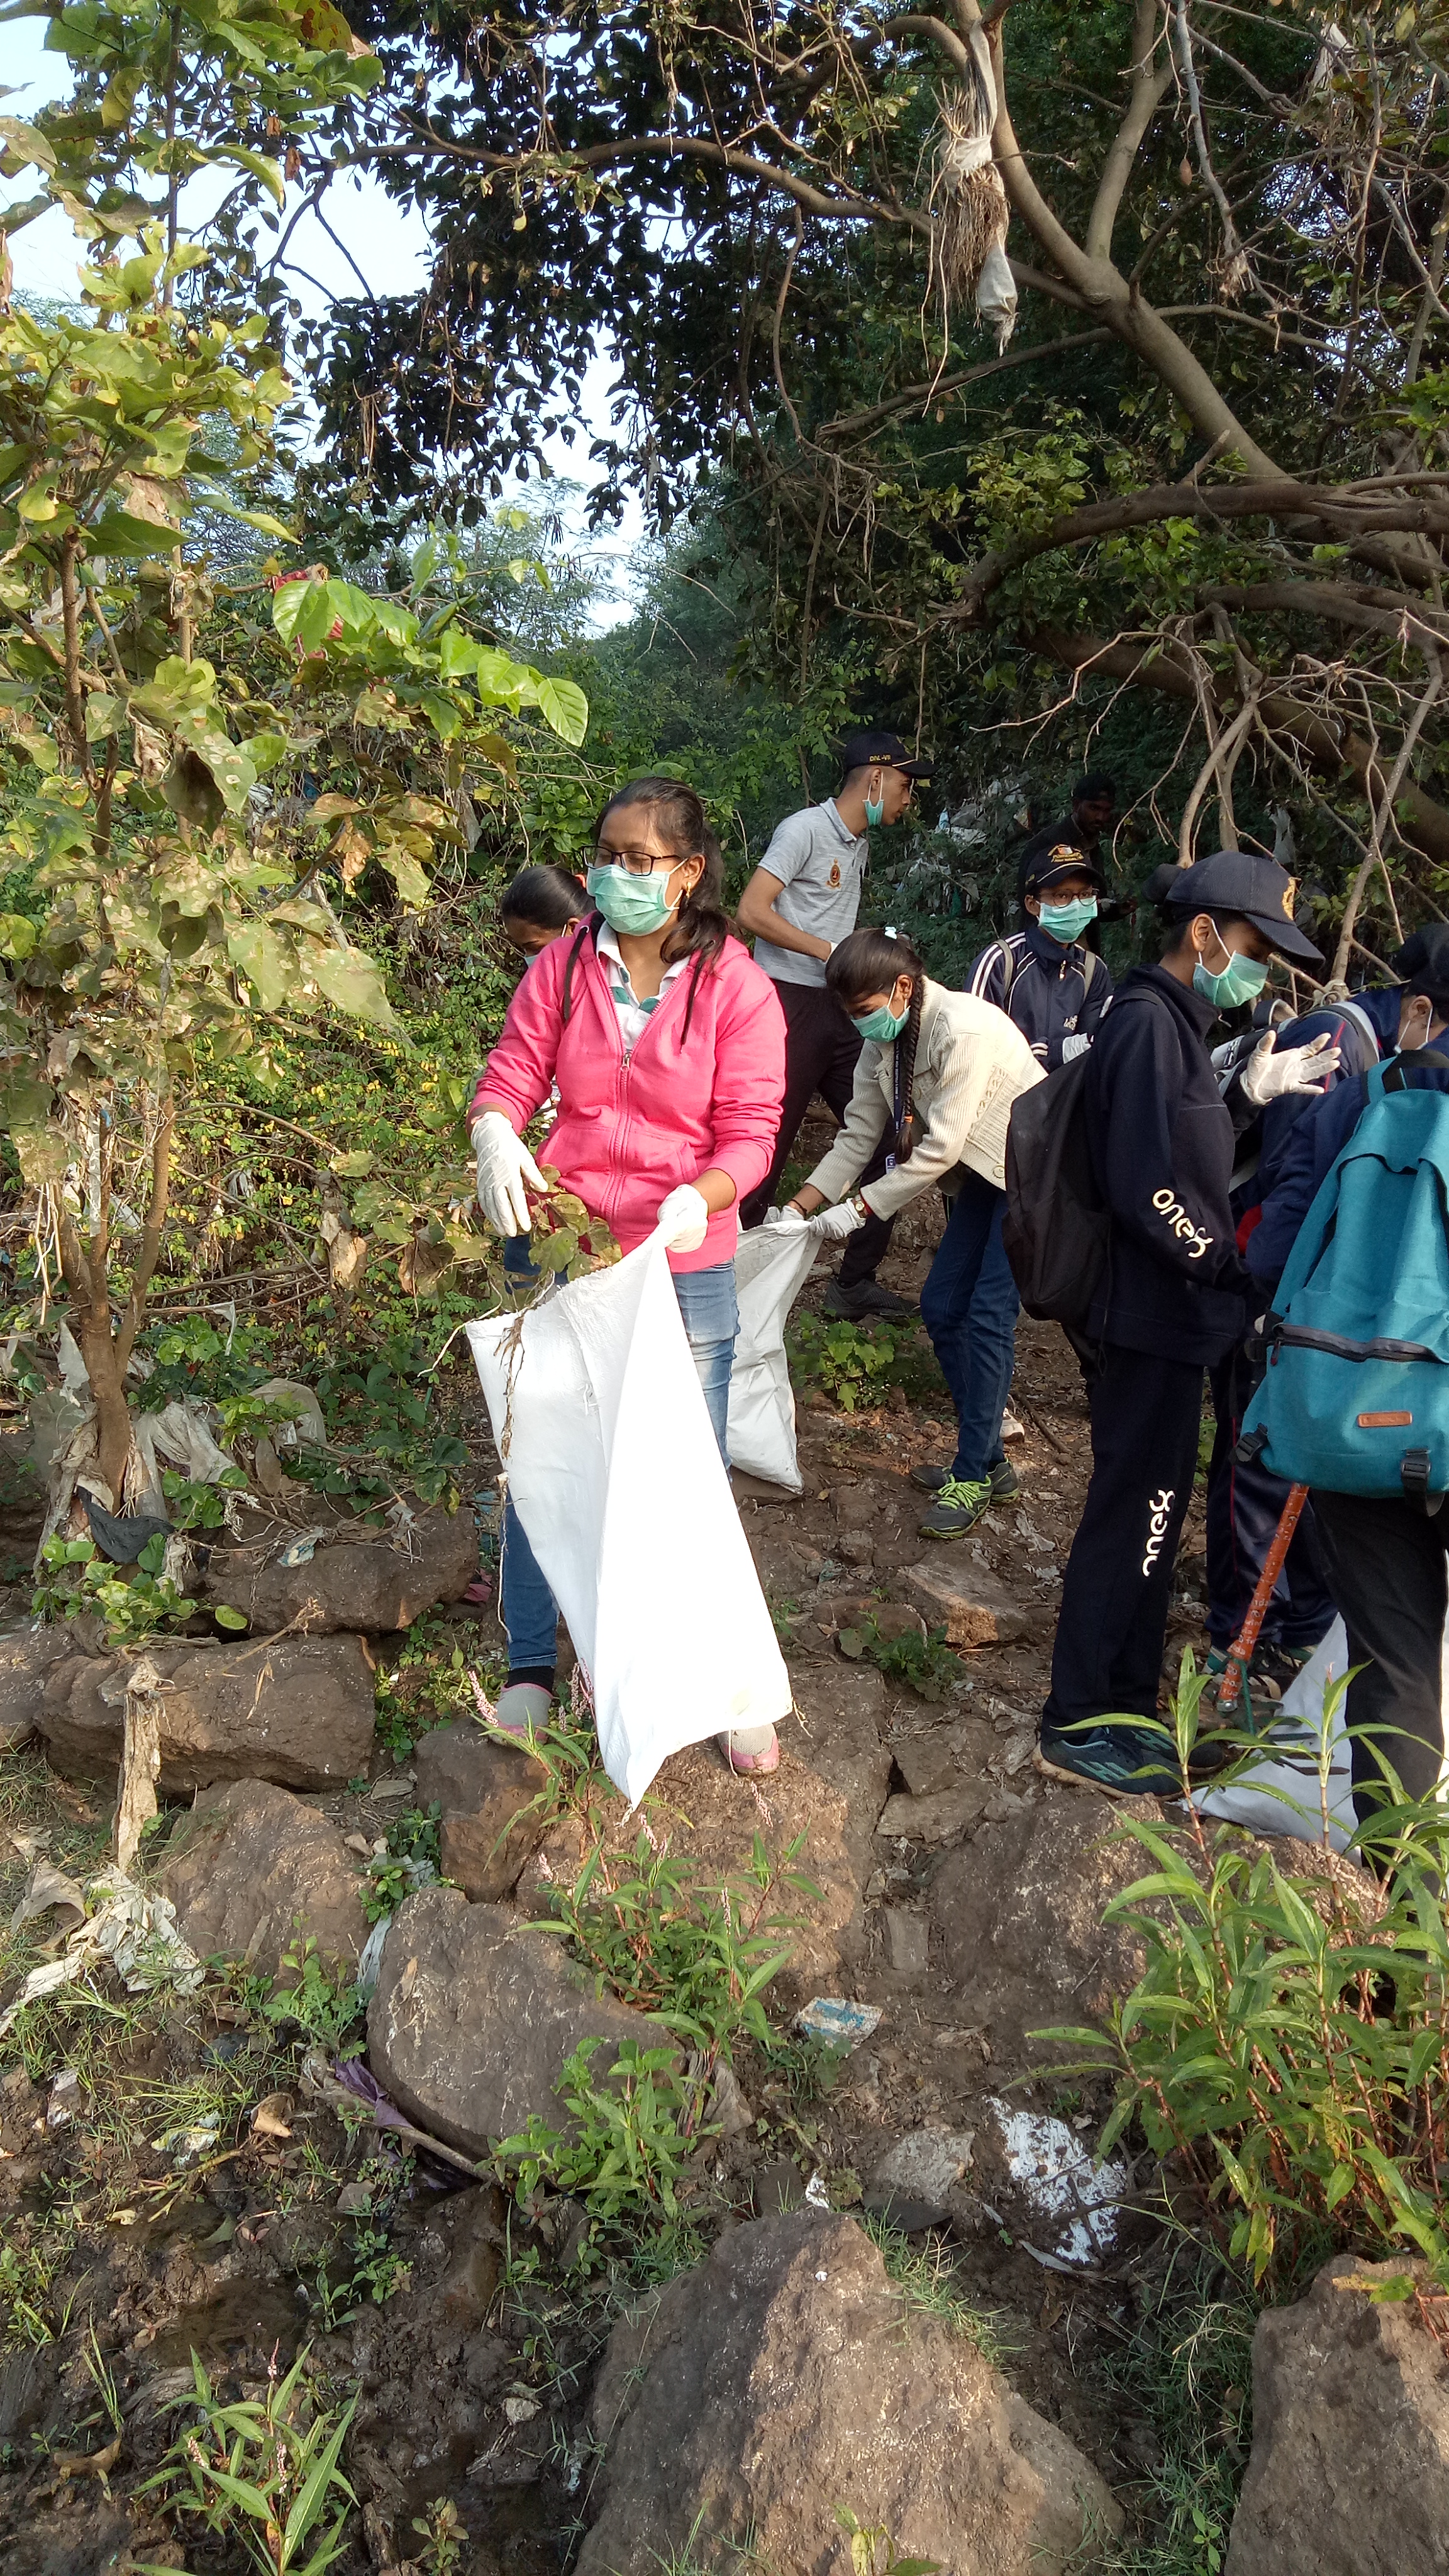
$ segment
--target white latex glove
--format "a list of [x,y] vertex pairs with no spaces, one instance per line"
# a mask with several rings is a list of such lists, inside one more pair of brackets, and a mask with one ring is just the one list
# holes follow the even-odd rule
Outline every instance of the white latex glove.
[[1288,1094],[1318,1094],[1340,1065],[1340,1049],[1327,1031],[1305,1046],[1282,1049],[1278,1047],[1271,1031],[1258,1043],[1241,1074],[1243,1094],[1255,1108]]
[[823,1209],[808,1221],[812,1229],[823,1241],[842,1240],[862,1227],[865,1221],[864,1216],[847,1200]]
[[767,1227],[778,1227],[790,1232],[803,1230],[808,1221],[798,1207],[791,1203],[782,1207],[774,1206],[767,1210],[764,1222]]
[[704,1244],[710,1213],[706,1200],[694,1185],[682,1184],[668,1194],[656,1213],[656,1226],[662,1232],[667,1250],[681,1252],[695,1251]]
[[485,1111],[472,1126],[471,1135],[476,1155],[478,1201],[484,1217],[495,1232],[506,1237],[529,1234],[532,1226],[526,1191],[529,1187],[544,1196],[548,1186],[533,1157],[501,1111]]
[[1089,1034],[1074,1033],[1069,1035],[1063,1040],[1062,1059],[1064,1064],[1073,1060],[1088,1050],[1093,1042]]

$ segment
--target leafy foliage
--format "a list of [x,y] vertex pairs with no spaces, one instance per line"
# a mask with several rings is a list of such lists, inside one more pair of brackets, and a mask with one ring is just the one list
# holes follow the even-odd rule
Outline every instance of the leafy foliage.
[[[200,2418],[180,2426],[161,2470],[138,2491],[156,2497],[163,2510],[241,2548],[244,2563],[265,2576],[324,2576],[345,2548],[345,2525],[357,2498],[341,2470],[340,2456],[357,2400],[338,2413],[312,2407],[304,2379],[308,2356],[304,2351],[282,2379],[273,2358],[263,2399],[221,2404],[199,2359],[192,2353],[193,2391],[169,2402],[170,2408]],[[329,2514],[336,2515],[324,2532],[318,2528]]]
[[887,1678],[905,1683],[926,1701],[939,1702],[961,1678],[962,1665],[946,1644],[946,1627],[932,1628],[925,1637],[910,1629],[890,1637],[882,1634],[876,1618],[869,1613],[837,1636],[840,1649],[851,1661],[868,1657]]

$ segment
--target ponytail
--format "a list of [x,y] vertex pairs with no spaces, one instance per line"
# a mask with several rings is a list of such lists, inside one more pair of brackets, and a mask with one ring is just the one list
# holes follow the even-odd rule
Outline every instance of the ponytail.
[[891,989],[903,974],[913,979],[905,1027],[896,1043],[899,1049],[901,1115],[892,1146],[896,1162],[907,1162],[921,1138],[921,1124],[914,1112],[914,1089],[925,976],[924,962],[910,941],[892,930],[858,929],[837,945],[826,965],[825,983],[847,1007],[874,993]]

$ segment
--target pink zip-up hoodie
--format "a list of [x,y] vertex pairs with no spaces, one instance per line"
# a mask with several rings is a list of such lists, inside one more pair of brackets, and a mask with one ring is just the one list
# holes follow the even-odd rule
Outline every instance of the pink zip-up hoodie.
[[[774,983],[732,937],[713,964],[697,970],[693,961],[670,983],[627,1060],[606,970],[587,931],[556,938],[532,960],[513,996],[499,1041],[488,1058],[468,1112],[470,1124],[487,1109],[501,1111],[520,1134],[557,1085],[562,1106],[540,1153],[591,1212],[607,1221],[626,1253],[652,1233],[660,1204],[673,1188],[713,1168],[727,1171],[736,1183],[736,1203],[711,1217],[702,1246],[668,1256],[674,1272],[701,1270],[733,1259],[738,1239],[738,1205],[765,1175],[772,1159],[784,1091],[785,1027]],[[563,990],[572,954],[568,1021],[562,1017]],[[694,996],[687,1037],[683,1032],[691,990]]]

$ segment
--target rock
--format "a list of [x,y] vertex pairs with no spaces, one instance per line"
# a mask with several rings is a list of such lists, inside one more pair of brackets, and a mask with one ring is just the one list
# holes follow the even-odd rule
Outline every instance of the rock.
[[1404,2258],[1375,2264],[1340,2255],[1319,2272],[1304,2300],[1262,2313],[1253,2338],[1253,2448],[1230,2539],[1225,2576],[1442,2576],[1449,2544],[1449,2358],[1410,2302],[1377,2304],[1366,2294],[1335,2286],[1347,2277],[1374,2279],[1424,2271]]
[[880,1521],[883,1498],[878,1488],[869,1484],[842,1484],[835,1489],[832,1502],[833,1515],[839,1531],[872,1532]]
[[951,2213],[952,2198],[971,2165],[974,2132],[927,2124],[896,2143],[879,2162],[863,2195],[866,2209],[905,2233],[946,2222]]
[[895,1763],[913,1797],[921,1798],[957,1786],[960,1778],[949,1739],[939,1734],[919,1740],[898,1742],[893,1747]]
[[[360,1637],[256,1640],[232,1647],[151,1646],[148,1655],[162,1679],[159,1789],[164,1797],[179,1798],[219,1781],[266,1780],[303,1792],[338,1786],[367,1770],[374,1743],[375,1701],[372,1667]],[[52,1668],[37,1721],[51,1767],[68,1779],[114,1784],[121,1756],[127,1664],[123,1657],[72,1657]]]
[[27,1570],[38,1546],[45,1513],[45,1487],[35,1462],[31,1432],[22,1425],[0,1431],[0,1553],[20,1555],[27,1559]]
[[867,1617],[872,1620],[880,1638],[893,1641],[903,1635],[915,1635],[924,1641],[927,1632],[924,1618],[908,1605],[864,1596],[849,1597],[839,1596],[828,1602],[821,1614],[821,1624],[837,1634],[857,1626]]
[[863,1887],[872,1867],[871,1836],[889,1790],[891,1757],[879,1734],[887,1716],[884,1678],[873,1664],[830,1663],[792,1672],[795,1708],[802,1725],[798,1734],[791,1731],[802,1761],[845,1801],[844,1839],[856,1880]]
[[250,1777],[205,1791],[174,1829],[161,1872],[161,1890],[176,1907],[178,1930],[198,1955],[243,1959],[260,1974],[277,1975],[283,1953],[309,1934],[333,1973],[353,1974],[370,1928],[363,1909],[358,1866],[335,1824],[280,1787]]
[[78,1643],[67,1622],[53,1627],[25,1628],[0,1637],[0,1753],[18,1750],[36,1734],[46,1680],[56,1665],[75,1658]]
[[869,1569],[873,1562],[874,1554],[873,1541],[869,1533],[851,1530],[842,1532],[837,1543],[839,1556],[847,1564],[858,1570]]
[[1017,1641],[1028,1632],[1028,1614],[987,1571],[957,1552],[952,1552],[949,1563],[933,1560],[902,1569],[897,1579],[908,1600],[921,1612],[930,1627],[944,1625],[949,1646],[974,1648]]
[[716,2069],[708,2101],[707,2118],[726,2140],[747,2134],[753,2125],[755,2114],[732,2069],[722,2062]]
[[660,2564],[711,2563],[727,2544],[746,2545],[778,2576],[819,2576],[848,2562],[835,2514],[842,2503],[888,2531],[897,2554],[926,2557],[959,2576],[1052,2576],[1089,2567],[1123,2519],[1099,2476],[1071,2444],[1012,2395],[968,2339],[905,2301],[887,2277],[880,2252],[853,2219],[806,2210],[741,2226],[722,2238],[702,2270],[678,2279],[613,2333],[591,2404],[591,2430],[606,2454],[589,2500],[594,2519],[576,2564],[576,2576],[657,2576]]
[[770,2160],[755,2169],[751,2177],[753,2204],[757,2216],[762,2218],[775,2217],[802,2208],[805,2200],[805,2179],[793,2158],[782,2156]]
[[[818,1896],[781,1886],[766,1910],[796,1920],[789,1961],[770,1990],[771,2009],[792,2009],[818,1992],[838,1990],[843,1968],[864,1953],[863,1872],[854,1857],[865,1841],[854,1833],[846,1797],[826,1780],[827,1761],[817,1762],[814,1737],[802,1760],[801,1729],[783,1725],[780,1769],[758,1789],[729,1772],[712,1744],[689,1746],[663,1764],[651,1792],[669,1817],[671,1849],[694,1858],[704,1880],[743,1879],[757,1833],[774,1860],[803,1832],[804,1847],[788,1866],[814,1883]],[[582,1856],[577,1830],[566,1824],[551,1831],[520,1880],[519,1903],[531,1915],[550,1913],[555,1880],[575,1877]],[[620,1811],[604,1837],[606,1855],[633,1860],[640,1821]],[[863,1740],[865,1721],[856,1702],[857,1740]]]
[[990,1792],[979,1784],[963,1784],[922,1796],[897,1794],[889,1799],[877,1825],[878,1834],[934,1844],[951,1841],[984,1813]]
[[318,1636],[347,1630],[370,1635],[405,1627],[434,1604],[459,1598],[478,1571],[477,1527],[471,1512],[434,1509],[419,1513],[404,1538],[342,1539],[320,1542],[310,1560],[289,1570],[275,1563],[256,1565],[253,1548],[216,1550],[203,1583],[207,1601],[243,1612],[255,1634],[269,1635],[287,1627]]
[[[1126,1930],[1102,1923],[1107,1903],[1143,1874],[1142,1850],[1116,1828],[1113,1802],[1096,1794],[1070,1792],[978,1829],[968,1850],[946,1856],[932,1881],[932,1908],[949,1984],[970,1998],[970,2020],[990,2027],[993,2058],[1003,2081],[1030,2063],[1050,2063],[1051,2050],[1026,2038],[1031,2029],[1097,2020],[1138,1981],[1146,1964],[1142,1944]],[[1163,1812],[1152,1800],[1134,1801],[1136,1812],[1159,1821]]]
[[470,1719],[429,1730],[417,1742],[414,1758],[417,1804],[424,1810],[440,1804],[440,1875],[458,1885],[470,1899],[494,1903],[513,1893],[525,1864],[544,1837],[549,1818],[538,1801],[548,1787],[549,1775],[544,1762],[485,1733]]
[[928,1971],[930,1924],[928,1916],[898,1908],[886,1908],[883,1915],[887,1963],[892,1974],[916,1981],[923,1980]]
[[[465,2153],[482,2158],[498,2140],[523,2129],[534,2112],[564,2131],[570,2120],[553,2087],[573,2049],[590,2036],[612,2043],[668,2044],[659,2026],[610,1998],[600,1998],[558,1937],[519,1920],[508,1908],[470,1903],[459,1890],[435,1885],[406,1900],[389,1927],[368,2019],[369,2062],[380,2083],[410,2120]],[[602,2073],[613,2053],[606,2046],[595,2066]]]

